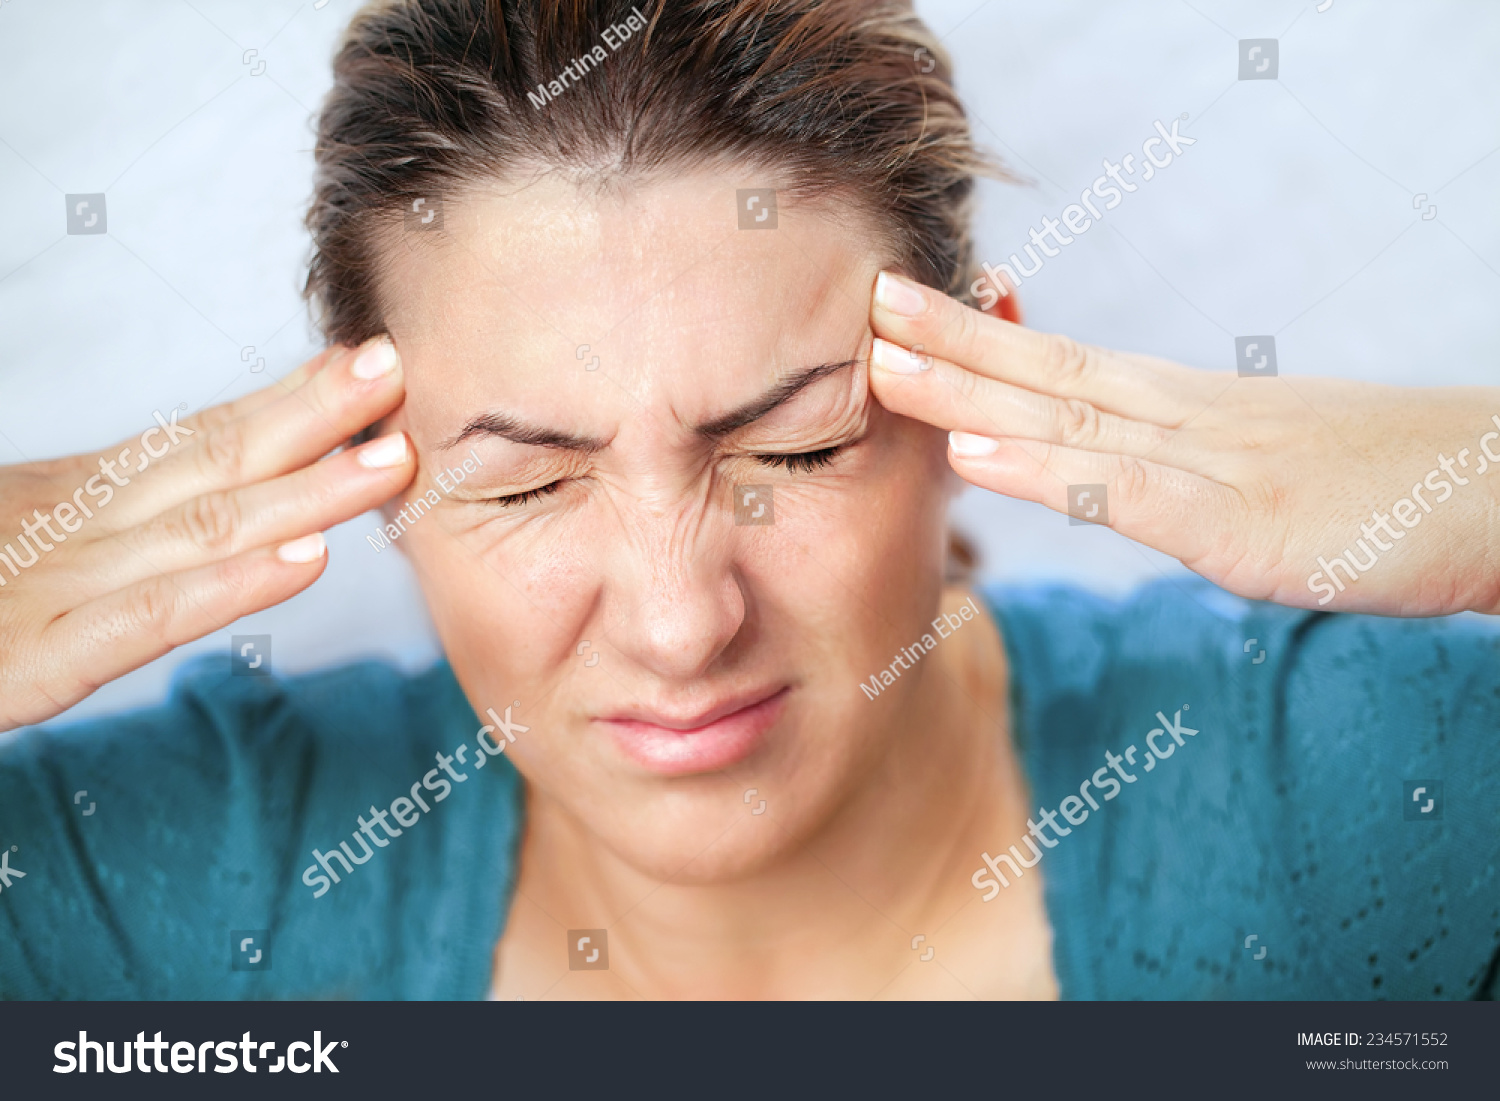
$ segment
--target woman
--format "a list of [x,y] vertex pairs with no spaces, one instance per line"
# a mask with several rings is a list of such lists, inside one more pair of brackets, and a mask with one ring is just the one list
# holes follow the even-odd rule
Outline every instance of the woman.
[[[737,0],[645,6],[411,0],[368,7],[350,26],[321,119],[309,289],[333,347],[275,387],[194,419],[176,447],[85,517],[111,453],[7,470],[0,495],[15,543],[0,562],[5,727],[45,722],[110,678],[311,585],[327,561],[320,531],[379,505],[420,579],[448,661],[415,678],[372,664],[289,680],[259,677],[249,654],[189,667],[165,707],[72,728],[29,731],[0,752],[0,842],[17,845],[0,899],[11,933],[0,945],[0,993],[12,997],[1471,997],[1494,993],[1500,856],[1491,783],[1500,779],[1500,636],[1491,620],[1320,614],[1313,570],[1334,582],[1333,610],[1413,617],[1500,611],[1494,389],[1398,392],[1349,382],[1237,380],[1025,331],[1004,287],[987,317],[952,299],[973,281],[965,208],[979,159],[937,45],[900,3]],[[1149,587],[1120,607],[1068,590],[970,592],[944,584],[949,467],[972,483],[1067,510],[1098,490],[1110,526],[1183,560],[1213,585]],[[1449,492],[1421,497],[1423,474],[1441,451]]]

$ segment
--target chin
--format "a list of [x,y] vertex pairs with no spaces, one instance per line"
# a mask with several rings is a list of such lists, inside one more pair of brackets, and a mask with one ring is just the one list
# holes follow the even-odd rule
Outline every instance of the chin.
[[683,885],[707,885],[750,879],[808,844],[838,813],[877,750],[876,740],[860,730],[847,713],[793,706],[784,713],[750,757],[726,769],[689,775],[662,776],[627,765],[623,771],[602,764],[594,754],[585,755],[602,770],[616,773],[614,780],[567,784],[567,792],[593,791],[593,798],[570,797],[558,800],[583,829],[606,844],[617,857],[651,878]]
[[589,823],[590,829],[605,841],[620,859],[650,878],[685,886],[720,884],[752,879],[765,869],[781,863],[819,829],[824,816],[788,805],[773,808],[769,798],[759,816],[752,811],[762,803],[759,791],[747,805],[741,801],[742,784],[731,788],[722,782],[716,791],[701,794],[673,793],[600,824]]

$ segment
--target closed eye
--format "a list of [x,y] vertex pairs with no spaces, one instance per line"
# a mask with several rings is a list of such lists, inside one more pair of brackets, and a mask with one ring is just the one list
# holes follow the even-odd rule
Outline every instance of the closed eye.
[[490,502],[505,507],[512,507],[523,506],[529,502],[538,500],[555,492],[562,486],[564,480],[558,480],[540,487],[519,493],[489,498]]
[[[830,465],[834,458],[848,445],[839,445],[800,453],[779,453],[761,454],[752,456],[765,466],[787,470],[793,473],[807,473]],[[509,508],[522,506],[557,492],[566,479],[560,479],[551,483],[523,492],[489,498],[490,503]]]
[[753,457],[764,465],[787,470],[794,473],[804,473],[828,466],[845,445],[839,445],[807,452],[779,454],[758,454]]

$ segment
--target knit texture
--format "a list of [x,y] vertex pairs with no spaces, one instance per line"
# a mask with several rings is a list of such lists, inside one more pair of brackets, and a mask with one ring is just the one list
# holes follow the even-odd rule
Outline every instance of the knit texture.
[[[1011,707],[1035,806],[1054,809],[1114,755],[1138,747],[1119,793],[1044,853],[1039,865],[1055,936],[1054,957],[1063,997],[1093,999],[1414,999],[1494,997],[1500,933],[1500,621],[1472,616],[1404,620],[1298,611],[1234,598],[1204,582],[1153,583],[1119,604],[1066,587],[988,593],[1002,626],[1012,667]],[[1199,733],[1153,740],[1168,756],[1144,770],[1149,735],[1177,726]]]
[[[1204,583],[1152,584],[1119,603],[1067,588],[993,588],[984,593],[1002,626],[1012,671],[1011,719],[1036,808],[1054,810],[1076,795],[1030,874],[1043,876],[1061,992],[1067,998],[1493,998],[1500,927],[1500,622],[1473,617],[1407,621],[1301,612],[1235,599]],[[0,997],[45,999],[484,998],[512,894],[524,815],[522,782],[503,754],[474,769],[479,721],[444,663],[413,677],[370,663],[297,678],[231,677],[225,657],[185,665],[165,705],[104,720],[26,731],[0,750],[0,847],[24,877],[0,885]],[[414,793],[430,808],[383,845],[362,843],[358,821]],[[269,969],[242,970],[232,931],[268,931]],[[443,801],[423,780],[462,744],[470,747]],[[315,850],[341,878],[315,897],[323,871]],[[1015,847],[1030,858],[1020,838],[995,838],[990,855]],[[359,862],[348,871],[336,856],[341,841]],[[1109,800],[1100,768],[1118,779],[1119,793]]]

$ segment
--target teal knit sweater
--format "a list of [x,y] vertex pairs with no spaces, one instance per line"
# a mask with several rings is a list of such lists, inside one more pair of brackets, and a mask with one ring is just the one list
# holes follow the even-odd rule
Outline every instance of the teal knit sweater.
[[[994,875],[1043,874],[1061,992],[1067,998],[1493,998],[1500,958],[1500,622],[1470,616],[1408,621],[1302,612],[1236,599],[1202,582],[1152,584],[1120,603],[1061,587],[986,591],[1012,662],[1012,722],[1040,821],[1038,841],[1002,836],[974,859],[976,888],[997,894]],[[507,716],[476,718],[445,663],[414,677],[371,663],[295,678],[232,677],[222,657],[185,666],[166,705],[104,720],[24,731],[0,749],[0,998],[483,998],[489,989],[492,951],[506,924],[524,815],[523,787],[507,756],[481,752],[478,731],[493,751]]]

